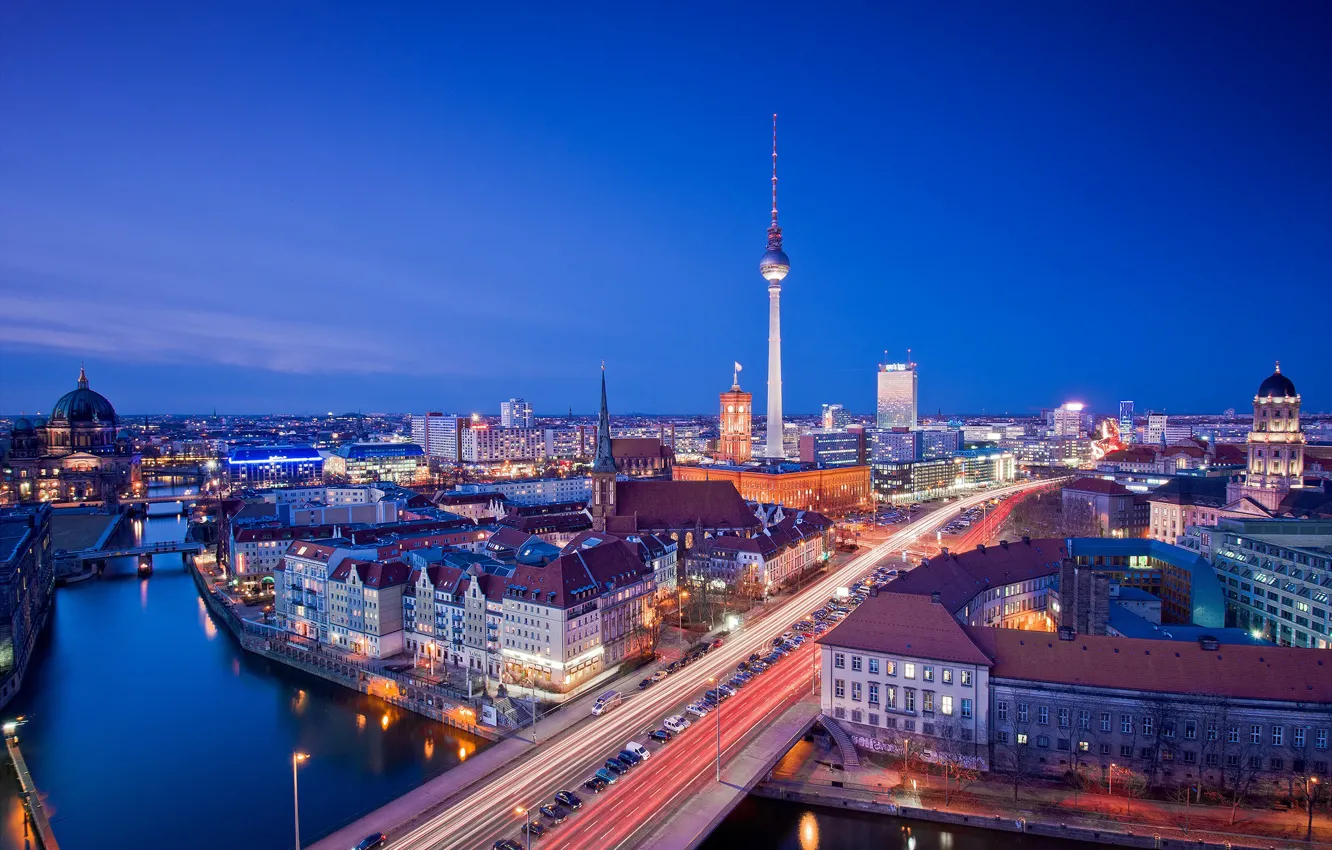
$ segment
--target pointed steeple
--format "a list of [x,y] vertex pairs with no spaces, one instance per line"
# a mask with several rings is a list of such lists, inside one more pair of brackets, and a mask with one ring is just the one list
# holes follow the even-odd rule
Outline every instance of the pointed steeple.
[[606,388],[605,370],[603,361],[601,380],[601,396],[597,435],[597,446],[595,459],[591,472],[596,473],[615,473],[616,469],[611,446],[610,424]]
[[87,389],[89,384],[82,361],[80,367],[80,372],[77,384],[78,388],[83,389]]

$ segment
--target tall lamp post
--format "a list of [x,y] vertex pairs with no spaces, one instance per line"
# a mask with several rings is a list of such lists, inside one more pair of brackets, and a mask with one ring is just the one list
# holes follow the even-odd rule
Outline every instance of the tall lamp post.
[[526,816],[526,827],[524,831],[525,837],[525,842],[526,850],[531,850],[531,833],[532,817],[530,809],[519,806],[514,809],[514,814],[520,817]]
[[1305,777],[1305,789],[1307,813],[1308,817],[1306,835],[1306,842],[1312,843],[1312,825],[1314,796],[1317,792],[1318,777],[1310,775]]
[[301,846],[299,820],[299,797],[298,774],[298,766],[310,758],[308,754],[299,751],[292,754],[293,798],[295,838],[295,849],[300,850]]
[[722,697],[720,690],[720,683],[718,678],[709,678],[709,682],[714,684],[714,691],[717,696],[717,705],[715,710],[716,718],[716,778],[719,783],[721,780],[721,728],[720,724]]

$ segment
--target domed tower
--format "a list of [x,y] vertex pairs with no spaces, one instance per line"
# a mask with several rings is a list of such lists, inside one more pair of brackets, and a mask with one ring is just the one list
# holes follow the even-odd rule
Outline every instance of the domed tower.
[[782,247],[782,230],[778,223],[777,192],[777,172],[776,117],[774,113],[773,119],[772,174],[772,205],[767,248],[760,261],[760,274],[768,281],[769,309],[768,399],[764,456],[774,459],[782,459],[785,455],[783,440],[780,317],[780,298],[782,282],[789,272],[789,260]]
[[37,458],[41,452],[41,446],[33,422],[21,415],[12,425],[10,434],[11,440],[10,457],[18,459]]
[[100,454],[114,453],[117,416],[114,408],[106,398],[90,389],[85,370],[81,367],[76,388],[62,396],[56,403],[47,424],[47,453],[54,456],[62,456],[77,452]]
[[1238,495],[1250,497],[1274,511],[1289,490],[1302,487],[1304,448],[1307,441],[1300,424],[1300,397],[1292,381],[1282,373],[1278,362],[1273,373],[1262,382],[1253,400],[1253,424],[1247,439],[1247,467],[1242,490]]

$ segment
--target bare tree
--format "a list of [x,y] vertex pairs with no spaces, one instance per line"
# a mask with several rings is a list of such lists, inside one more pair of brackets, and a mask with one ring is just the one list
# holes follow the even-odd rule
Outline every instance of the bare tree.
[[1040,771],[1039,759],[1029,738],[1034,728],[1030,707],[1026,702],[1006,703],[1008,715],[1006,720],[1001,717],[996,725],[998,728],[994,735],[995,769],[1006,772],[1012,781],[1013,801],[1018,802],[1019,787]]
[[1162,777],[1162,771],[1164,763],[1174,763],[1180,752],[1179,737],[1183,719],[1179,702],[1159,697],[1150,697],[1141,701],[1138,706],[1144,737],[1148,739],[1147,753],[1143,765],[1145,779],[1149,788],[1157,787]]
[[965,728],[952,719],[936,724],[936,740],[934,744],[935,761],[944,780],[945,808],[949,805],[952,785],[955,781],[960,792],[966,784],[976,780],[980,773],[978,759],[971,755],[972,745],[964,736]]
[[637,618],[632,627],[630,637],[630,644],[638,655],[642,657],[655,657],[662,637],[662,617],[656,604],[652,601],[644,601],[642,616]]

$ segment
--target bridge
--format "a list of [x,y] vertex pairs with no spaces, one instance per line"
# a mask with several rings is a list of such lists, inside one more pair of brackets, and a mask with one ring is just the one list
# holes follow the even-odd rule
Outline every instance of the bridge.
[[[715,650],[641,693],[630,691],[621,706],[603,717],[590,718],[586,698],[564,707],[551,718],[540,744],[511,738],[474,755],[464,763],[313,845],[314,850],[341,850],[375,830],[389,834],[394,850],[438,850],[489,846],[498,838],[513,838],[520,833],[514,807],[546,802],[562,787],[583,793],[582,782],[630,740],[640,740],[718,679],[728,677],[737,664],[787,630],[792,622],[825,603],[837,589],[853,583],[886,557],[945,524],[959,512],[999,494],[1020,492],[1049,482],[1023,483],[961,498],[905,526],[878,545],[809,583],[805,588],[761,608]],[[541,840],[543,850],[597,846],[693,847],[759,779],[817,719],[814,685],[816,647],[811,641],[664,746],[653,745],[653,756],[613,787],[594,797],[568,823]],[[670,826],[671,812],[692,812],[694,804],[679,805],[693,796],[701,801],[698,815],[670,835],[655,833]],[[716,782],[715,749],[722,749],[722,782]],[[705,802],[714,815],[701,816]]]
[[[205,544],[193,541],[183,540],[179,541],[167,541],[144,545],[85,549],[71,552],[59,551],[54,558],[56,575],[74,581],[89,577],[94,570],[99,571],[106,560],[122,557],[139,557],[180,552],[183,558],[191,554],[199,554],[206,549]],[[151,571],[146,566],[144,572]]]

